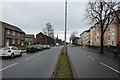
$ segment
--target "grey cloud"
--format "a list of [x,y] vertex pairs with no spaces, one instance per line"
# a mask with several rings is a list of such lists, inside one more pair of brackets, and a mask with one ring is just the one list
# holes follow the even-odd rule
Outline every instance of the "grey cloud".
[[[2,20],[13,24],[18,26],[23,29],[26,33],[37,33],[41,31],[43,27],[44,29],[45,27],[47,22],[50,22],[52,24],[56,34],[61,34],[65,33],[60,30],[64,29],[64,3],[62,2],[30,2],[6,2],[2,4]],[[82,2],[69,2],[68,5],[68,34],[69,34],[73,31],[78,31],[76,32],[81,33],[84,29],[88,29],[89,28],[89,24],[85,23],[87,22],[83,20],[85,15],[85,11],[86,5],[88,3]]]

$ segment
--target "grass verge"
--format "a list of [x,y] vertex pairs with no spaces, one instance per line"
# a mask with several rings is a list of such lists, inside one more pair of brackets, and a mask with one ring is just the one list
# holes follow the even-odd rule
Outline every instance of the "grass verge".
[[26,50],[28,45],[23,46],[21,47],[22,46],[18,47],[18,48],[22,50]]
[[[55,78],[56,79],[60,78],[58,79],[64,78],[69,79],[67,78],[72,79],[74,78],[72,72],[70,64],[68,60],[67,51],[65,51],[65,48],[62,48],[61,53],[59,59],[59,61],[56,73]],[[65,52],[66,52],[66,53],[65,54]]]

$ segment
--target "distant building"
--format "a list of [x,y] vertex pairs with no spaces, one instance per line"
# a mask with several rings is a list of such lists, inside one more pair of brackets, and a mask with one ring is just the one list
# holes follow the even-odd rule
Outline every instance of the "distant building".
[[43,45],[47,44],[47,36],[45,35],[41,32],[37,34],[36,37],[36,43],[39,44],[43,44]]
[[28,44],[35,44],[35,39],[34,34],[26,34],[25,37],[25,43]]
[[88,30],[84,31],[81,35],[80,33],[80,40],[79,38],[80,44],[80,45],[87,46],[91,45],[90,44],[90,30]]
[[41,32],[37,34],[36,37],[36,42],[37,44],[48,45],[46,44],[53,46],[55,45],[55,40],[53,38],[49,37],[46,35],[45,35]]
[[96,23],[95,25],[90,28],[90,46],[96,46],[96,47],[100,46],[100,27],[99,23]]
[[95,39],[96,35],[96,30],[94,26],[93,25],[90,29],[90,46],[95,46],[96,44],[96,37]]
[[19,28],[10,24],[3,22],[0,21],[0,47],[5,46],[10,46],[8,45],[15,46],[24,46],[25,36],[25,32],[23,31]]

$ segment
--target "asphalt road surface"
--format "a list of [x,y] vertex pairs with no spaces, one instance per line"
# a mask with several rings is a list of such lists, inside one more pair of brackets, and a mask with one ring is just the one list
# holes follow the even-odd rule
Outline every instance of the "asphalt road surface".
[[56,64],[60,53],[61,47],[52,47],[52,48],[47,50],[41,51],[34,53],[26,54],[25,52],[22,57],[17,57],[12,59],[0,59],[0,61],[2,60],[2,69],[1,67],[0,72],[2,72],[2,78],[51,78],[52,75]]
[[79,47],[69,47],[68,50],[68,54],[72,63],[74,71],[76,75],[76,78],[117,78],[119,77],[120,79],[120,62],[117,61],[107,57],[103,56],[100,55],[89,51],[83,49]]

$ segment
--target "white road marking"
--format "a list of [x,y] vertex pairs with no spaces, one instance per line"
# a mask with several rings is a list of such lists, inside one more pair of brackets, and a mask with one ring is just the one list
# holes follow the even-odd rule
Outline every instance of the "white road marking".
[[15,65],[19,63],[15,63],[13,64],[12,64],[8,66],[1,69],[0,70],[1,71],[5,70],[6,69]]
[[39,55],[43,53],[44,52],[41,52],[36,55]]
[[31,56],[31,57],[25,59],[25,60],[29,60],[31,58],[35,56]]
[[101,62],[100,63],[100,64],[116,72],[120,74],[120,70],[119,72],[117,69],[112,68],[112,67],[105,64]]
[[27,58],[24,60],[28,60],[36,56],[37,55],[39,55],[43,53],[44,52],[41,52],[33,56]]
[[90,56],[87,57],[91,58],[89,59],[96,60]]
[[40,53],[38,54],[40,54],[44,53],[42,52]]

